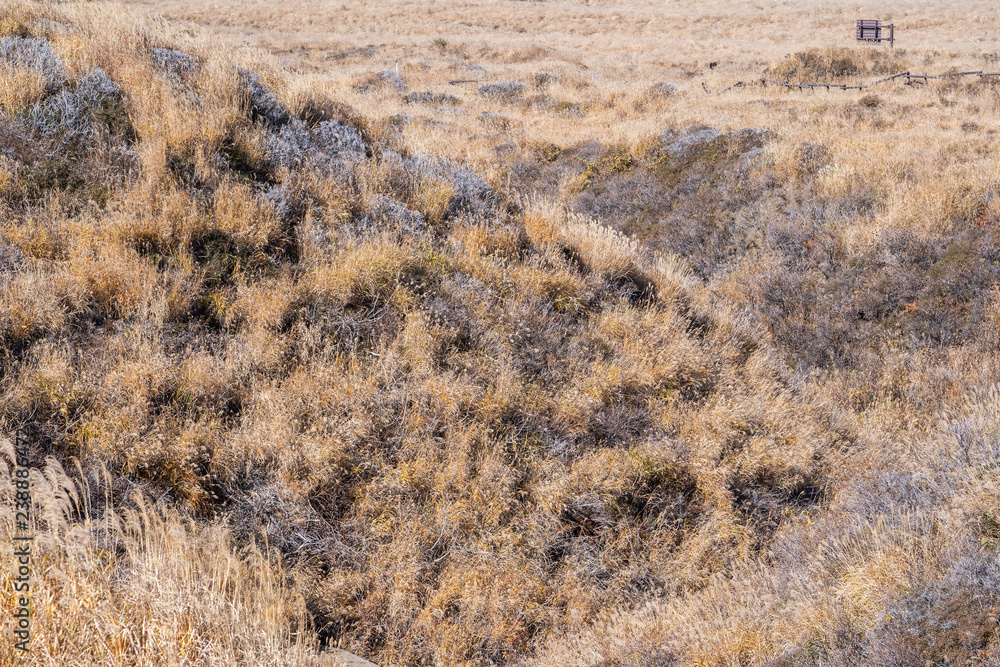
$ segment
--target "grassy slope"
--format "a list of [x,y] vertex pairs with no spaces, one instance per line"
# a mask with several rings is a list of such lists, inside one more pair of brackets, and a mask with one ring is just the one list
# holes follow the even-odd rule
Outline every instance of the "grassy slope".
[[[597,84],[547,51],[477,52],[529,84],[513,97],[406,100],[452,71],[403,65],[404,90],[363,53],[346,56],[343,86],[323,79],[287,80],[260,51],[228,51],[159,23],[152,30],[104,5],[42,6],[28,3],[0,13],[9,64],[0,69],[0,339],[3,343],[0,413],[6,429],[29,422],[37,459],[79,460],[85,473],[108,470],[93,488],[95,524],[81,531],[53,479],[38,486],[51,560],[90,594],[70,596],[55,569],[43,570],[36,637],[40,661],[62,662],[68,650],[93,663],[306,662],[316,640],[331,641],[383,664],[480,663],[538,660],[545,664],[814,664],[959,659],[996,651],[996,417],[996,192],[992,133],[998,95],[992,85],[945,84],[930,90],[889,90],[865,101],[742,91],[707,109],[692,82],[666,98],[634,82]],[[829,50],[765,64],[789,76],[914,66],[920,53],[901,54],[890,64],[869,51]],[[687,121],[729,115],[720,135],[685,144]],[[80,649],[63,643],[85,625],[96,629]],[[207,578],[212,608],[189,596]],[[192,545],[173,569],[163,565],[179,544]],[[442,106],[469,110],[438,127]],[[446,61],[459,54],[440,44],[426,48]],[[261,629],[245,624],[259,599]]]

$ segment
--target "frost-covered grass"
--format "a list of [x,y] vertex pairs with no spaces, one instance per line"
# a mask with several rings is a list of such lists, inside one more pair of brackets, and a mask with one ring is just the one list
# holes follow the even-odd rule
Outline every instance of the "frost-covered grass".
[[339,121],[323,121],[310,130],[301,120],[295,119],[281,127],[269,140],[269,155],[274,162],[281,166],[301,166],[307,163],[312,166],[323,167],[331,167],[346,160],[352,160],[364,157],[367,149],[364,141],[356,129]]
[[245,99],[247,110],[253,120],[262,120],[273,127],[284,125],[289,119],[288,111],[256,73],[243,69],[239,69],[239,82],[242,95]]
[[58,56],[54,53],[48,40],[39,38],[25,38],[14,35],[0,37],[0,67],[17,69],[22,68],[32,70],[42,75],[45,79],[47,90],[52,91],[58,88],[66,81],[67,75],[64,67]]
[[511,102],[520,98],[523,94],[526,87],[521,81],[500,81],[481,85],[476,90],[480,96],[487,98],[505,102]]
[[99,67],[84,74],[73,86],[59,91],[43,103],[33,108],[26,119],[28,126],[54,142],[58,149],[72,154],[94,149],[105,134],[129,136],[133,131],[124,106],[121,88]]
[[158,67],[179,79],[185,81],[197,75],[199,69],[197,61],[192,56],[181,51],[167,48],[154,47],[150,51],[154,61]]

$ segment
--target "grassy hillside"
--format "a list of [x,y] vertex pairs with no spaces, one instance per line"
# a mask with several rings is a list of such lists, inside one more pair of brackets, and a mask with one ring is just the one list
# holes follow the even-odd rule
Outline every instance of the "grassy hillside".
[[[339,10],[359,21],[353,41],[289,51],[287,17],[247,3],[222,29],[142,17],[114,4],[22,2],[0,8],[0,432],[22,431],[31,440],[37,525],[32,664],[315,664],[320,648],[336,645],[383,665],[804,665],[1000,663],[998,539],[1000,205],[996,154],[1000,91],[994,77],[811,95],[767,88],[717,92],[736,80],[767,76],[842,82],[904,70],[938,72],[990,67],[990,53],[871,48],[823,42],[707,68],[699,53],[679,53],[670,65],[597,54],[589,65],[572,49],[583,18],[561,1],[563,41],[542,41],[545,26],[508,47],[481,32],[520,3],[481,3],[418,21],[392,44],[367,41],[384,17],[365,5]],[[14,607],[11,568],[0,568],[4,647]],[[444,29],[460,17],[475,17],[475,35],[455,42]],[[13,532],[13,485],[5,485],[4,527]],[[22,664],[5,649],[0,664]]]

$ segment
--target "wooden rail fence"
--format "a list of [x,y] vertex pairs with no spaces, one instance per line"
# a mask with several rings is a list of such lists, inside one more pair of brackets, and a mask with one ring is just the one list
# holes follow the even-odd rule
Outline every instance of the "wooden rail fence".
[[921,84],[926,85],[931,80],[970,76],[977,76],[981,80],[986,77],[1000,77],[1000,71],[994,72],[975,71],[944,73],[935,75],[923,74],[916,74],[908,71],[899,73],[873,81],[854,85],[812,82],[806,83],[801,82],[795,83],[774,79],[762,78],[747,82],[741,81],[735,83],[722,90],[717,94],[721,94],[731,90],[755,86],[760,86],[766,88],[768,84],[776,86],[782,86],[789,89],[808,90],[822,89],[831,90],[862,90],[902,78],[906,79],[905,85]]

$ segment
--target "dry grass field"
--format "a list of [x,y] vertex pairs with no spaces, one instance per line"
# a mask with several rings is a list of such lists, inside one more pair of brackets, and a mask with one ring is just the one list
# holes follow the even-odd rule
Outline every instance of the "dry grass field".
[[[629,1],[335,2],[52,2],[9,0],[0,6],[0,435],[30,440],[35,541],[31,653],[14,650],[13,540],[1,541],[0,665],[320,665],[322,649],[338,646],[382,665],[770,665],[1000,665],[1000,77],[963,76],[850,91],[728,86],[763,78],[853,85],[896,73],[1000,72],[1000,18],[989,2],[883,4]],[[13,447],[0,436],[0,534],[14,535]],[[896,49],[853,42],[855,18],[880,18],[897,26]]]

